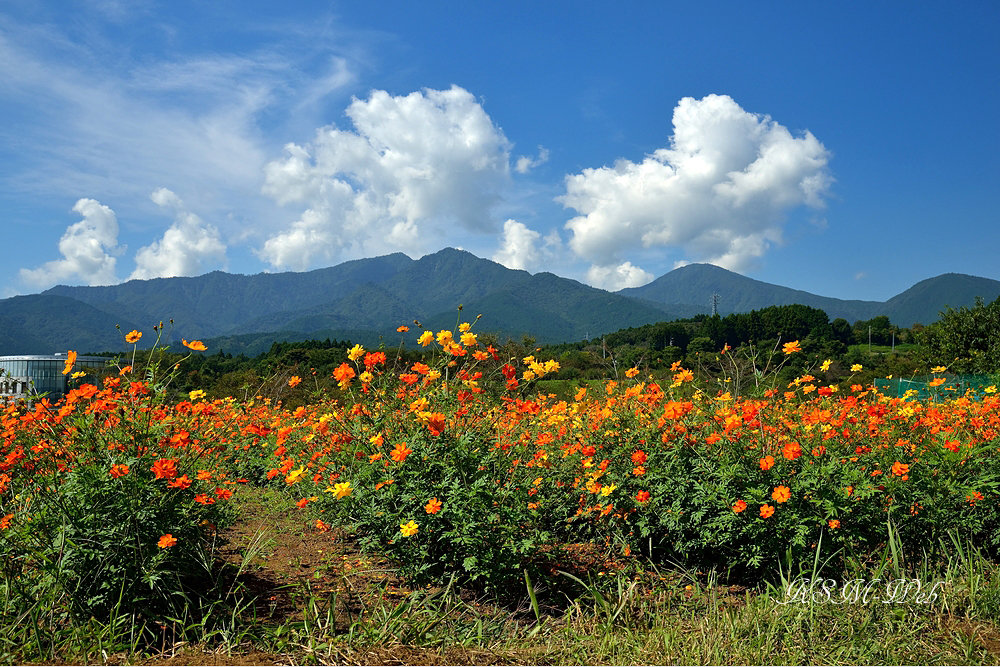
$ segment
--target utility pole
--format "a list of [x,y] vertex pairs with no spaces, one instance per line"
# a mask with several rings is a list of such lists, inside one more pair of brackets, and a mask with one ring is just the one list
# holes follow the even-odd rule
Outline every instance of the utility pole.
[[718,315],[718,304],[720,297],[720,295],[714,292],[711,298],[712,302],[712,313],[713,317]]

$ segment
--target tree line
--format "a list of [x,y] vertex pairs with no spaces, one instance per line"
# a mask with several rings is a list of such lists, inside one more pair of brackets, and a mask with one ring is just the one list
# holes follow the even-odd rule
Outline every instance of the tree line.
[[[831,321],[823,310],[798,304],[774,306],[755,311],[719,316],[702,315],[619,330],[597,339],[536,346],[532,338],[500,341],[483,334],[481,343],[494,345],[505,358],[519,358],[531,354],[541,359],[556,359],[562,366],[555,379],[566,381],[598,380],[638,366],[646,373],[665,377],[676,362],[709,378],[733,372],[738,359],[754,373],[766,367],[765,359],[780,365],[780,380],[790,380],[829,361],[822,381],[869,383],[880,376],[908,377],[926,373],[930,367],[945,366],[952,373],[1000,374],[1000,298],[988,305],[978,298],[973,307],[947,308],[931,326],[897,327],[884,315],[851,323],[840,317]],[[154,358],[165,368],[178,365],[173,388],[178,395],[198,390],[215,397],[251,398],[258,395],[294,403],[305,402],[312,392],[337,392],[332,370],[345,361],[353,342],[329,339],[273,343],[269,350],[254,357],[228,354],[223,350],[198,354],[166,350],[137,350],[138,364]],[[401,368],[428,357],[428,349],[402,346],[384,350],[392,363]],[[787,356],[781,354],[783,343],[798,341],[801,353]],[[302,381],[290,385],[293,375]],[[863,371],[850,371],[860,365]]]

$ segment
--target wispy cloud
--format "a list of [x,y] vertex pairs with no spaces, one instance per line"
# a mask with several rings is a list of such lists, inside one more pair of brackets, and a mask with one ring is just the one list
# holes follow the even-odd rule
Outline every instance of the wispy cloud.
[[[44,23],[22,23],[0,16],[0,83],[8,109],[0,114],[0,159],[8,167],[0,172],[0,186],[38,199],[74,193],[123,202],[115,206],[149,214],[147,193],[165,185],[182,194],[189,205],[222,226],[231,218],[264,230],[281,215],[260,191],[265,165],[280,149],[285,137],[315,126],[331,96],[347,97],[346,88],[356,79],[351,63],[332,46],[275,37],[247,52],[166,52],[155,57],[140,57],[101,30],[88,30],[85,39]],[[108,16],[127,16],[131,3],[93,2],[95,11]],[[133,215],[132,230],[145,224]]]

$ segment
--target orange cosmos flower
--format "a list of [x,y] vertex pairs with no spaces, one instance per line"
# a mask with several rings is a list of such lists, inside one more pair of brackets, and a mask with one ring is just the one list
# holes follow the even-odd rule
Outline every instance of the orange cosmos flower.
[[783,447],[782,454],[786,459],[795,460],[803,454],[801,446],[796,442],[793,441],[788,443]]
[[143,334],[137,330],[134,330],[126,335],[125,339],[127,343],[132,344],[137,343],[141,338]]
[[203,493],[198,494],[194,497],[194,501],[200,504],[207,505],[213,504],[216,502],[214,498]]
[[158,459],[151,468],[151,471],[154,472],[156,479],[172,479],[177,476],[177,461],[170,459]]
[[801,351],[801,347],[798,340],[783,344],[783,354],[788,355]]
[[774,489],[772,493],[772,498],[778,503],[787,502],[791,496],[789,487],[784,486],[779,486]]
[[896,461],[893,465],[891,469],[892,473],[898,476],[902,476],[907,474],[909,470],[909,465],[900,463],[901,462]]
[[129,466],[125,464],[116,464],[111,467],[109,472],[110,476],[117,479],[126,475],[129,473]]
[[636,377],[639,373],[639,369],[634,367],[625,371],[625,376],[628,378],[632,378]]
[[177,544],[177,539],[173,537],[171,533],[167,533],[159,538],[157,545],[160,549],[168,548],[172,547]]
[[403,333],[409,331],[409,327],[405,325],[400,325],[402,326],[397,327],[397,332]]
[[64,369],[63,368],[62,374],[65,375],[69,374],[72,368],[75,363],[77,356],[76,351],[72,350],[68,351]]
[[936,377],[927,384],[931,387],[936,387],[941,385],[945,383],[947,379],[940,377]]
[[678,385],[684,382],[690,382],[694,380],[693,371],[683,369],[679,372],[673,376],[673,382]]
[[643,490],[639,490],[636,495],[636,500],[640,503],[645,503],[650,500],[651,496],[650,492]]
[[293,388],[300,384],[302,380],[299,376],[295,375],[288,380],[288,386]]
[[324,522],[320,519],[317,519],[315,523],[315,529],[319,532],[326,532],[330,531],[331,527],[330,525]]
[[760,516],[763,518],[767,518],[773,515],[775,510],[773,506],[767,504],[763,504],[760,509]]
[[632,462],[638,465],[644,464],[647,460],[647,454],[642,450],[638,450],[632,454],[631,458]]
[[205,351],[207,348],[202,342],[197,340],[189,342],[186,340],[182,339],[182,344],[192,350],[197,351]]
[[334,372],[333,377],[338,381],[340,388],[346,388],[350,383],[351,379],[355,377],[356,373],[352,367],[344,361]]
[[435,514],[442,509],[442,504],[437,497],[432,497],[425,506],[426,513],[431,514]]
[[427,425],[431,435],[436,436],[441,434],[445,428],[446,420],[444,414],[439,412],[436,412],[431,414],[427,422]]
[[391,458],[398,463],[402,463],[412,451],[410,448],[408,448],[405,442],[402,442],[397,444],[390,454]]
[[775,465],[775,460],[773,456],[769,455],[760,459],[759,465],[762,470],[766,471]]
[[210,480],[212,477],[212,472],[205,470],[199,470],[196,476],[197,479],[201,481]]
[[214,493],[220,498],[226,500],[230,499],[232,496],[232,491],[228,489],[216,488]]
[[13,518],[14,514],[8,514],[0,518],[0,530],[6,530],[9,526]]
[[173,488],[186,489],[190,487],[192,483],[192,481],[187,475],[183,475],[172,480],[167,483],[168,488]]
[[748,505],[744,500],[740,499],[735,502],[732,508],[735,513],[740,513],[747,509]]
[[841,523],[838,519],[832,519],[828,521],[828,524],[831,529],[836,529],[840,527]]

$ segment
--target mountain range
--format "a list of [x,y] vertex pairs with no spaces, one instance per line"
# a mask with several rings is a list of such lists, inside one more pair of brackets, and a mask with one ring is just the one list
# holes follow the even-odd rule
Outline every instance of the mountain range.
[[886,314],[895,325],[930,324],[944,307],[972,306],[977,295],[989,302],[1000,296],[1000,281],[960,274],[947,274],[925,280],[885,302],[841,300],[761,282],[712,265],[691,264],[665,274],[645,286],[612,293],[545,272],[535,274],[513,269],[450,247],[415,260],[401,253],[349,262],[307,272],[264,273],[251,276],[214,272],[200,276],[134,280],[111,286],[57,286],[41,293],[0,300],[0,355],[45,354],[72,349],[85,352],[125,350],[124,333],[136,329],[144,333],[143,347],[157,336],[152,326],[173,320],[161,333],[167,343],[200,338],[211,350],[255,354],[268,349],[273,341],[335,338],[374,345],[382,338],[391,346],[399,340],[397,327],[418,321],[428,329],[452,328],[458,319],[469,321],[482,314],[476,330],[514,337],[530,335],[540,342],[578,341],[633,326],[709,313],[714,295],[721,315],[795,303],[821,308],[833,319],[842,317],[852,322]]

